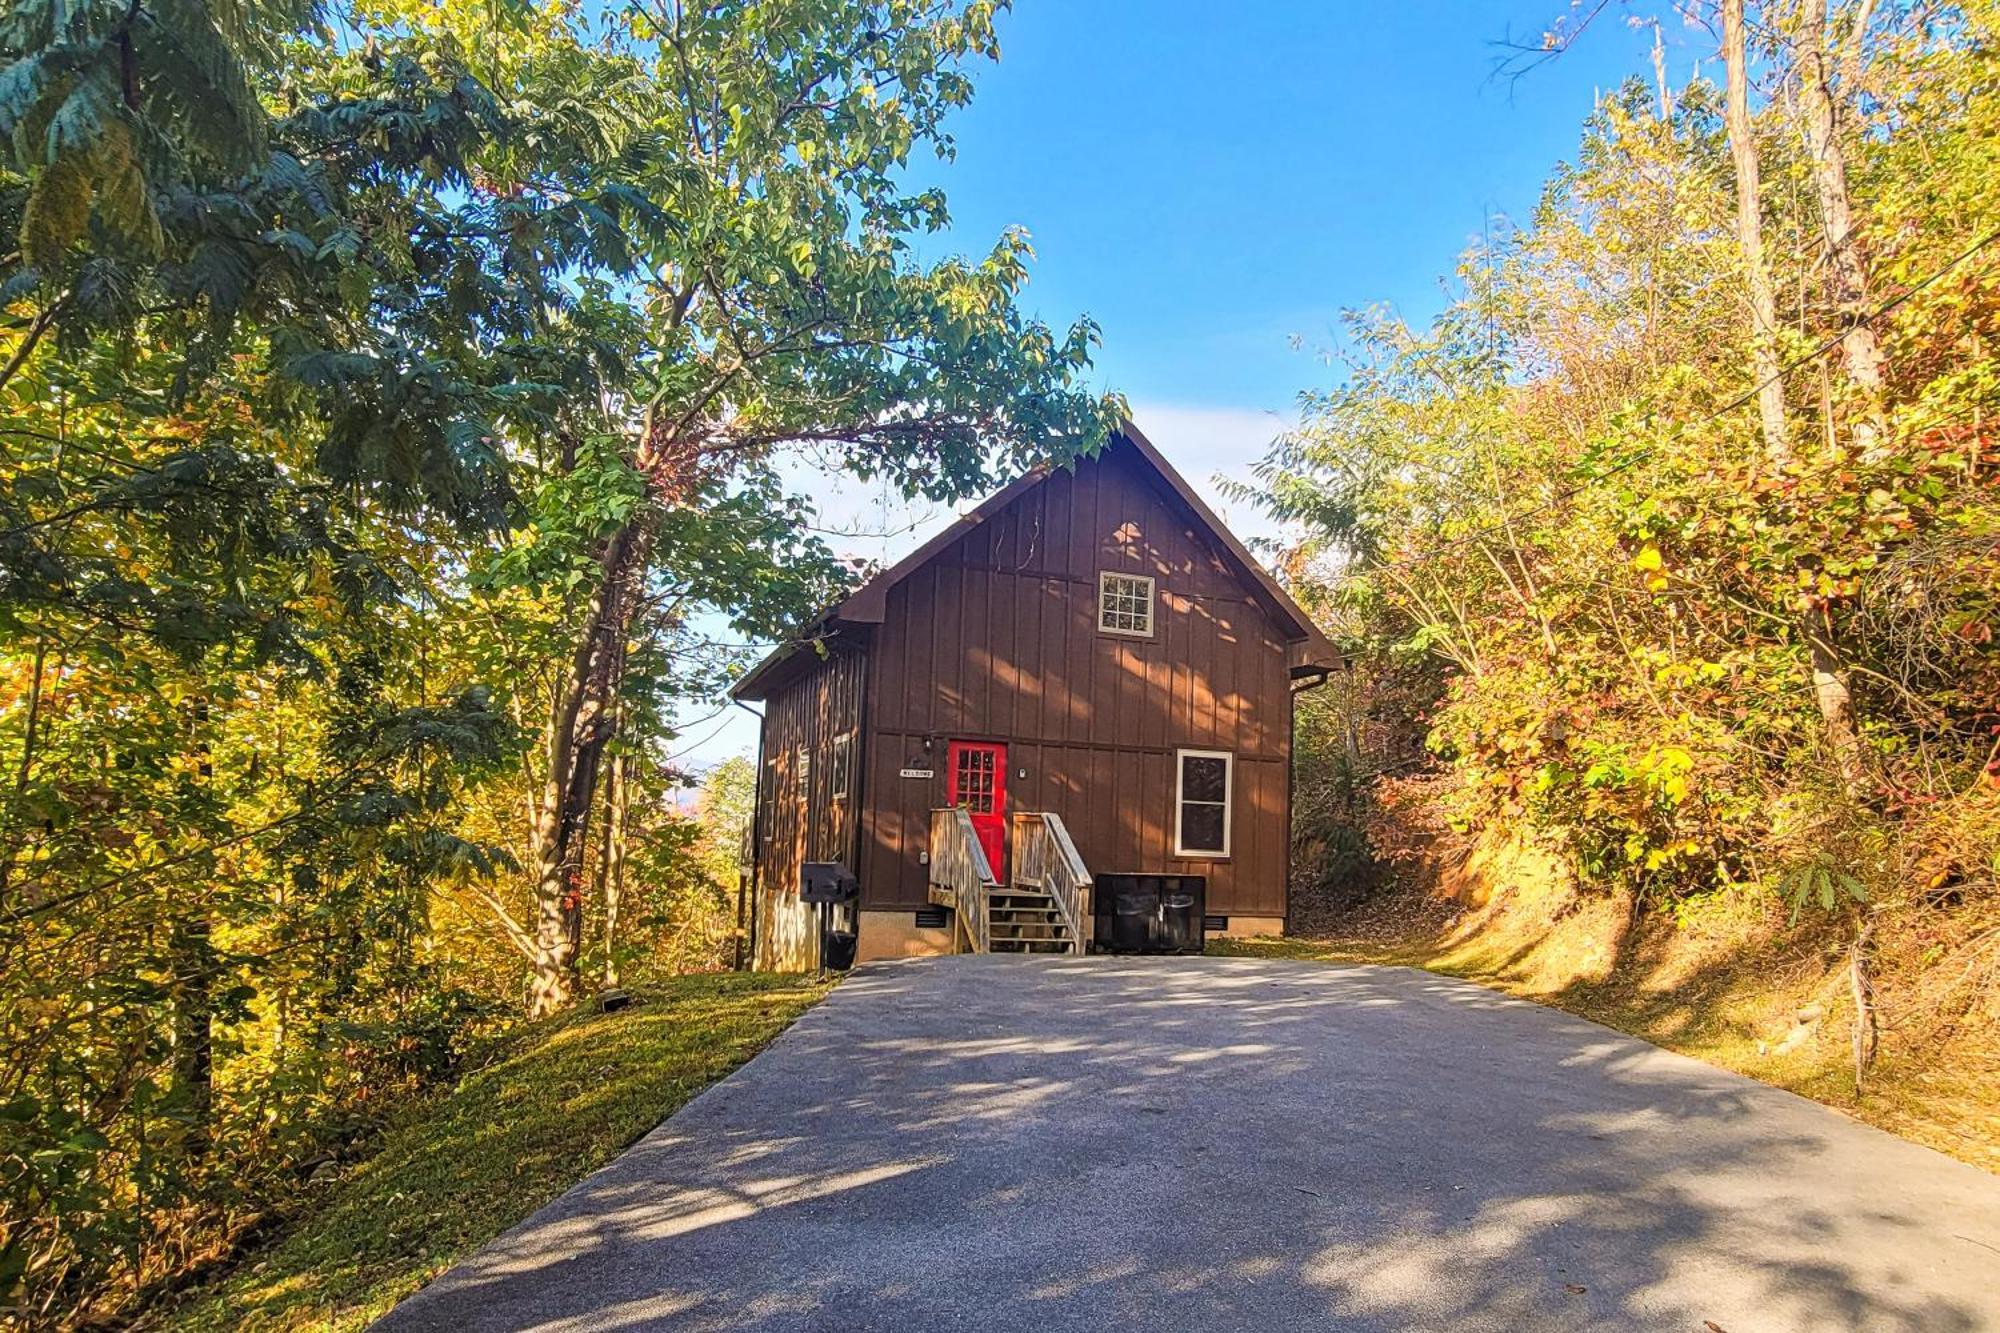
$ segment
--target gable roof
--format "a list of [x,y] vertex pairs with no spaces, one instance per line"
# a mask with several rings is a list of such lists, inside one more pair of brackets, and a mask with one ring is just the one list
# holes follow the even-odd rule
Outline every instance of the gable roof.
[[[1289,645],[1293,676],[1319,676],[1342,667],[1341,655],[1298,604],[1237,539],[1134,423],[1127,419],[1106,450],[1123,441],[1195,522],[1214,540],[1225,563],[1274,622]],[[730,689],[731,698],[764,699],[784,678],[783,667],[810,643],[844,627],[878,624],[885,620],[889,590],[1052,474],[1051,464],[1036,466],[994,493],[900,561],[876,574],[815,622],[807,634],[774,650]]]

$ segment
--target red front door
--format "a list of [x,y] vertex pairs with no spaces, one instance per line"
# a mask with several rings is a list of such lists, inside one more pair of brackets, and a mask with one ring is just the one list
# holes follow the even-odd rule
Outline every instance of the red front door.
[[996,879],[1005,883],[1006,771],[1006,746],[994,743],[951,741],[947,750],[947,804],[967,810]]

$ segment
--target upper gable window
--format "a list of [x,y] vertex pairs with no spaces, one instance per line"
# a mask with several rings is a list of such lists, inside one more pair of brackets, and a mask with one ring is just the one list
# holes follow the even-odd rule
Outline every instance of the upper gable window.
[[1098,625],[1100,632],[1137,637],[1153,637],[1154,631],[1155,581],[1151,576],[1127,575],[1106,571],[1099,574]]

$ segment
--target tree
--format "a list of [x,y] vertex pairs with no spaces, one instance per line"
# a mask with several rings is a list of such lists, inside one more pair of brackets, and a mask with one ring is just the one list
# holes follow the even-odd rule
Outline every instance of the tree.
[[732,885],[743,859],[743,848],[751,828],[755,806],[756,772],[752,761],[737,755],[718,764],[703,777],[697,798],[696,816],[702,830],[701,855],[709,874],[720,883]]
[[610,778],[605,798],[605,828],[601,839],[602,859],[599,875],[599,900],[603,903],[604,979],[605,987],[615,987],[619,980],[616,956],[618,917],[624,894],[628,851],[629,788],[627,778],[630,755],[619,749],[612,754]]
[[1774,466],[1782,468],[1792,458],[1778,348],[1779,330],[1776,297],[1764,253],[1759,159],[1748,95],[1748,62],[1745,34],[1744,0],[1722,0],[1722,54],[1726,78],[1726,117],[1736,188],[1736,231],[1753,320],[1752,363],[1757,382],[1757,397],[1766,450]]
[[[519,1005],[524,970],[543,1009],[570,993],[591,847],[628,866],[617,931],[636,967],[706,965],[716,950],[679,930],[709,898],[687,823],[665,810],[675,703],[716,689],[757,645],[806,620],[846,578],[780,478],[800,451],[942,497],[979,486],[997,467],[1092,447],[1116,405],[1083,387],[1094,329],[1053,332],[1020,310],[1028,245],[1010,233],[982,260],[915,260],[921,234],[946,224],[942,199],[903,186],[913,151],[950,151],[943,119],[970,94],[963,65],[994,53],[994,5],[769,1],[692,13],[673,3],[574,7],[363,0],[325,29],[313,4],[146,5],[87,1],[0,14],[0,230],[23,241],[0,250],[0,1066],[0,1287],[36,1321],[114,1309],[139,1283],[216,1250],[399,1091],[448,1074],[469,1035]],[[626,771],[607,836],[591,842],[600,768],[623,754]],[[696,629],[721,611],[730,642]]]
[[532,1008],[542,1013],[568,1002],[574,980],[587,827],[625,669],[628,636],[675,516],[713,487],[791,444],[830,450],[837,464],[942,499],[985,485],[993,468],[1095,448],[1116,418],[1118,404],[1081,388],[1095,329],[1082,322],[1060,337],[1018,311],[1028,243],[1011,233],[981,262],[914,263],[909,238],[945,224],[943,199],[898,185],[914,147],[950,151],[941,120],[970,94],[960,63],[996,53],[992,3],[915,10],[891,3],[773,0],[720,13],[668,3],[623,10],[622,84],[624,125],[593,186],[606,214],[623,215],[627,199],[648,200],[625,239],[633,261],[618,277],[635,288],[649,323],[631,394],[607,422],[622,438],[614,461],[636,480],[630,508],[594,537],[593,589],[549,723],[535,831],[537,913]]
[[1842,6],[1846,20],[1838,51],[1829,47],[1828,0],[1799,0],[1791,37],[1791,75],[1795,81],[1808,162],[1818,202],[1835,308],[1841,323],[1840,354],[1846,372],[1864,398],[1852,427],[1866,454],[1879,442],[1887,363],[1873,325],[1869,268],[1856,225],[1850,191],[1843,94],[1849,96],[1864,61],[1875,0]]
[[[1762,239],[1760,174],[1754,124],[1750,116],[1743,0],[1722,0],[1722,50],[1727,86],[1727,123],[1736,181],[1737,237],[1749,292],[1752,317],[1752,363],[1766,454],[1773,467],[1782,470],[1794,460],[1785,412],[1783,373],[1775,343],[1778,336],[1775,295],[1765,260]],[[1851,789],[1861,781],[1859,740],[1856,733],[1848,675],[1823,608],[1808,608],[1801,618],[1802,634],[1809,646],[1811,676],[1829,750],[1844,781]],[[1844,172],[1838,193],[1845,198]]]
[[[1304,533],[1293,563],[1310,594],[1352,626],[1368,696],[1419,683],[1400,721],[1425,733],[1428,771],[1374,773],[1372,800],[1300,810],[1299,829],[1329,846],[1364,813],[1371,845],[1385,863],[1435,839],[1523,836],[1563,856],[1582,894],[1627,899],[1632,921],[1664,928],[1734,912],[1739,943],[1824,959],[1823,1000],[1851,1010],[1857,1092],[1874,1047],[1876,1005],[1897,1008],[1894,1039],[1909,1060],[1987,1008],[2000,833],[1992,701],[2000,697],[1993,506],[1991,328],[2000,304],[1991,231],[2000,143],[1986,86],[1999,42],[1992,6],[1816,5],[1723,6],[1724,87],[1694,79],[1664,99],[1636,79],[1598,103],[1574,158],[1557,169],[1527,224],[1465,257],[1448,309],[1418,330],[1375,312],[1353,317],[1342,383],[1306,398],[1303,425],[1265,460],[1257,494]],[[1302,727],[1301,746],[1345,746],[1337,727]],[[1817,396],[1821,428],[1788,431]],[[1330,757],[1304,753],[1302,773],[1340,769]],[[1759,59],[1778,95],[1753,98]]]

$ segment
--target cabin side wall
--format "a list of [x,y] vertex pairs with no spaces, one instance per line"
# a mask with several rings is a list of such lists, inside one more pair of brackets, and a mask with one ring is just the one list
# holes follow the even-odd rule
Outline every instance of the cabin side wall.
[[813,909],[799,901],[800,870],[806,861],[838,861],[854,865],[860,799],[861,711],[867,671],[866,647],[856,642],[837,642],[828,655],[767,699],[763,727],[763,770],[759,775],[755,967],[793,971],[817,965],[817,936]]
[[[1059,812],[1092,871],[1206,874],[1209,912],[1275,929],[1286,911],[1291,700],[1286,641],[1192,518],[1127,446],[1118,445],[1035,486],[894,587],[873,641],[867,705],[866,792],[859,870],[868,922],[863,934],[864,953],[877,923],[925,904],[927,871],[922,861],[929,809],[946,801],[945,744],[953,739],[1006,741],[1009,809]],[[1231,853],[1227,859],[1175,856],[1176,749],[1226,750],[1235,756]],[[1095,620],[1100,570],[1155,577],[1155,633],[1149,640],[1102,633]]]

